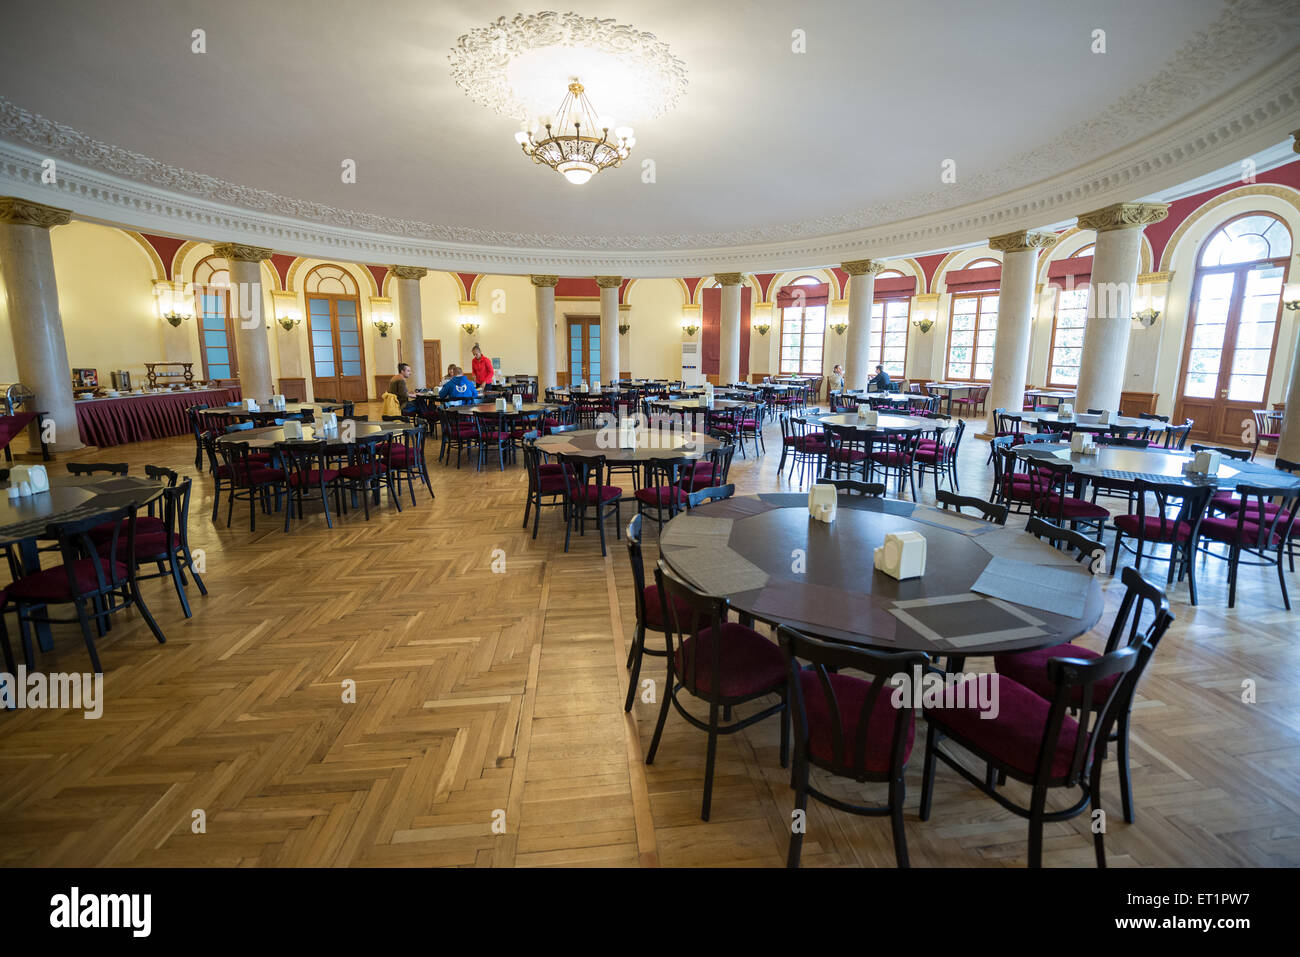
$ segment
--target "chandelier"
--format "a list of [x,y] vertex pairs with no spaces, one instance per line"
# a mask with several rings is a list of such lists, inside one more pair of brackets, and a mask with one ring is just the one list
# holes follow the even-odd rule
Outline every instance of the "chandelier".
[[607,118],[598,118],[584,90],[583,84],[576,79],[569,84],[568,91],[554,117],[544,117],[538,122],[545,127],[546,136],[537,140],[537,124],[532,124],[515,134],[515,140],[535,163],[544,164],[564,175],[569,182],[575,185],[585,184],[597,173],[605,169],[619,166],[627,158],[636,141],[631,126],[616,127],[612,139],[609,131],[613,121]]

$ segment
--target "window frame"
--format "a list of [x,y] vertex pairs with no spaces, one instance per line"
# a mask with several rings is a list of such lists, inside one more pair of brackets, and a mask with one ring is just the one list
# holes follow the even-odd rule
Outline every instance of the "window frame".
[[[978,383],[977,384],[991,383],[991,379],[975,378],[976,360],[978,353],[979,334],[981,330],[981,319],[984,314],[983,299],[989,296],[999,297],[998,315],[1000,316],[1000,287],[999,289],[950,294],[950,306],[948,328],[948,338],[945,351],[945,364],[944,377],[945,381]],[[952,352],[952,338],[954,327],[955,306],[960,299],[976,299],[977,303],[971,361],[971,377],[956,377],[951,374]]]
[[[1053,309],[1052,328],[1045,381],[1047,389],[1077,389],[1078,382],[1063,382],[1054,378],[1055,360],[1062,294],[1068,291],[1073,293],[1081,290],[1086,294],[1083,305],[1084,315],[1084,323],[1082,327],[1086,331],[1089,304],[1091,296],[1091,283],[1068,290],[1057,284]],[[1081,354],[1079,367],[1081,371]]]
[[[882,319],[879,335],[872,328],[869,332],[870,339],[869,351],[874,344],[877,351],[877,359],[873,362],[869,362],[869,367],[873,370],[876,362],[883,366],[885,361],[885,337],[888,327],[888,303],[904,301],[907,305],[907,311],[903,319],[903,330],[904,338],[902,368],[897,375],[886,368],[892,379],[906,378],[907,360],[910,343],[908,332],[910,328],[910,317],[913,295],[895,295],[874,299],[872,305],[872,314],[877,304],[882,305]],[[874,313],[869,319],[874,324]]]

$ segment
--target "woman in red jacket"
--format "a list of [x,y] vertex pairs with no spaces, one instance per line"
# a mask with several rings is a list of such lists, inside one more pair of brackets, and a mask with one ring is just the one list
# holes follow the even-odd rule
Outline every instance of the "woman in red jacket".
[[473,347],[472,371],[477,384],[480,388],[492,382],[494,377],[494,370],[492,362],[489,358],[483,355],[480,346],[476,343]]

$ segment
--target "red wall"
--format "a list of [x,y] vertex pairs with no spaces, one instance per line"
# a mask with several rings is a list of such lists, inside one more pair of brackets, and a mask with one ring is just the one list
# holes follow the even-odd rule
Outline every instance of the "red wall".
[[[720,307],[721,287],[713,287],[702,290],[702,322],[701,371],[706,375],[718,375],[720,370]],[[749,376],[749,357],[752,286],[742,285],[741,293],[740,380],[746,380]]]

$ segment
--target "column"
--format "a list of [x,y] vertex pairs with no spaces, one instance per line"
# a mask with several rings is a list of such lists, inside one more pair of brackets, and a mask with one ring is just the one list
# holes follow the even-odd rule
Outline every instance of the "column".
[[987,405],[989,422],[983,437],[995,434],[995,424],[992,409],[1003,408],[1014,414],[1022,410],[1034,315],[1037,260],[1040,249],[1055,242],[1056,237],[1053,233],[1021,231],[991,237],[988,243],[989,247],[1003,252],[998,312],[991,377],[991,386]]
[[214,253],[227,261],[231,286],[230,302],[235,326],[236,352],[240,385],[243,397],[265,403],[275,391],[270,361],[268,336],[263,311],[261,261],[271,257],[272,249],[233,243],[214,244]]
[[1283,397],[1285,405],[1281,430],[1276,452],[1276,458],[1294,462],[1300,462],[1300,317],[1294,322],[1295,332],[1295,341],[1293,342],[1288,385]]
[[602,382],[612,381],[616,382],[619,378],[619,336],[618,332],[619,316],[619,288],[622,282],[622,276],[597,276],[596,281],[599,288],[600,302],[600,335],[601,339],[600,378]]
[[1075,405],[1077,410],[1092,408],[1118,412],[1123,386],[1143,227],[1166,218],[1168,206],[1164,204],[1121,203],[1078,216],[1078,228],[1095,230],[1097,234],[1089,293],[1089,313],[1085,329],[1079,380]]
[[[0,197],[0,276],[3,282],[19,381],[37,394],[33,411],[46,411],[56,426],[51,447],[56,451],[69,451],[84,447],[80,441],[73,396],[71,370],[61,318],[49,229],[70,222],[71,212],[12,197]],[[40,424],[36,423],[32,444],[38,444]]]
[[866,389],[870,378],[875,374],[870,362],[871,328],[871,314],[874,297],[874,276],[885,267],[881,261],[861,260],[842,263],[841,267],[850,277],[848,295],[848,324],[845,366],[845,381],[847,389]]
[[558,282],[558,275],[531,275],[530,279],[535,290],[537,328],[536,339],[537,343],[538,401],[543,400],[545,388],[557,386],[555,311],[555,288]]
[[[430,386],[425,367],[424,340],[422,321],[422,312],[419,281],[428,273],[426,267],[392,266],[391,270],[395,278],[398,296],[398,327],[402,344],[401,360],[412,366],[412,381],[417,388]],[[435,370],[435,384],[440,378],[441,370]]]
[[723,273],[715,276],[721,286],[720,322],[719,327],[720,333],[719,384],[725,386],[740,381],[741,295],[742,273]]

